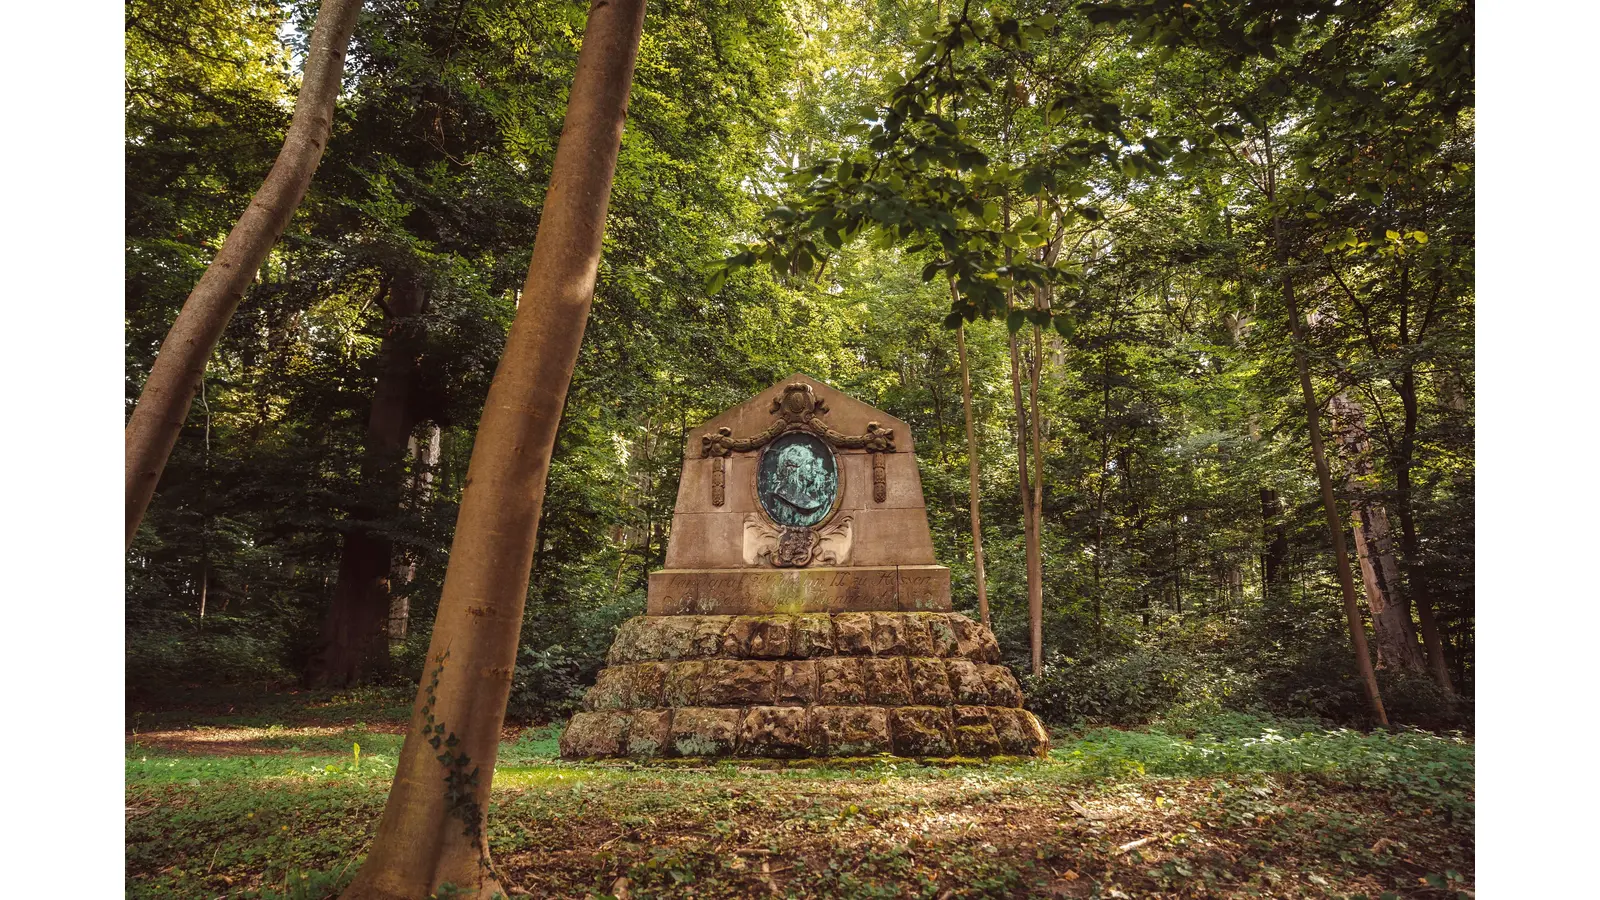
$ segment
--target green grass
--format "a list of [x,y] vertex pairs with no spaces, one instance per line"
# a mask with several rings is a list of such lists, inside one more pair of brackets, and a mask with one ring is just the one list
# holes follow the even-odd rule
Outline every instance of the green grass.
[[[723,761],[708,765],[572,764],[555,759],[557,727],[532,728],[501,746],[488,832],[492,854],[510,880],[535,896],[728,897],[985,897],[1066,896],[1449,897],[1472,887],[1473,747],[1463,737],[1413,732],[1367,734],[1297,723],[1232,716],[1131,731],[1099,729],[1060,738],[1047,760],[991,765],[926,765],[888,758],[840,764],[778,765]],[[127,893],[133,897],[326,897],[351,877],[371,839],[394,769],[401,736],[351,724],[328,733],[291,727],[193,733],[207,743],[130,744],[127,759]],[[351,745],[363,748],[357,768]]]

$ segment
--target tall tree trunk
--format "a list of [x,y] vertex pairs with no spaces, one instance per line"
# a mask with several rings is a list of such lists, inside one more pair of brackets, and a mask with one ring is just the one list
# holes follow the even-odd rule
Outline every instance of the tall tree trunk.
[[1288,587],[1287,561],[1289,548],[1283,516],[1283,507],[1277,491],[1270,488],[1260,488],[1263,528],[1264,550],[1262,557],[1263,601],[1269,603],[1282,600]]
[[[422,510],[432,498],[435,472],[440,460],[440,438],[443,430],[435,423],[425,428],[425,436],[419,440],[414,433],[408,442],[408,454],[413,462],[410,494],[404,503],[415,510]],[[415,580],[417,569],[417,555],[408,552],[402,554],[396,563],[391,579],[391,597],[389,611],[388,636],[391,643],[404,642],[409,632],[410,610],[410,586]]]
[[1330,407],[1340,454],[1345,461],[1347,490],[1352,498],[1354,520],[1352,532],[1372,620],[1377,651],[1378,668],[1391,667],[1420,674],[1425,668],[1412,623],[1410,605],[1401,587],[1399,569],[1394,555],[1387,511],[1371,490],[1373,468],[1365,412],[1357,401],[1342,392],[1331,398]]
[[1412,500],[1411,469],[1419,417],[1414,369],[1408,364],[1397,387],[1402,401],[1404,414],[1401,443],[1394,460],[1397,510],[1401,525],[1402,552],[1409,584],[1414,598],[1430,673],[1436,683],[1446,695],[1454,697],[1456,692],[1449,673],[1442,641],[1435,619],[1431,593],[1422,562]]
[[1386,728],[1388,723],[1371,658],[1353,579],[1343,530],[1326,457],[1319,418],[1321,405],[1316,401],[1304,341],[1304,332],[1289,266],[1288,248],[1284,241],[1281,219],[1273,217],[1273,239],[1280,273],[1281,289],[1289,320],[1292,352],[1299,377],[1313,460],[1320,488],[1330,540],[1334,552],[1336,574],[1340,584],[1347,621],[1360,677],[1375,721]]
[[415,271],[395,275],[385,307],[387,327],[379,350],[379,372],[365,436],[359,499],[351,512],[332,601],[323,625],[320,653],[312,668],[311,683],[320,686],[342,687],[357,683],[373,668],[387,663],[385,635],[391,611],[391,574],[394,566],[393,543],[381,528],[372,528],[369,523],[395,517],[401,505],[404,491],[404,464],[408,443],[416,423],[413,399],[417,366],[424,330],[419,319],[426,306],[425,290]]
[[302,200],[322,156],[329,135],[349,40],[362,5],[361,0],[323,0],[314,27],[292,121],[273,167],[184,304],[162,345],[125,431],[125,548],[132,542],[184,422],[209,357],[244,294]]
[[447,881],[485,899],[502,889],[491,873],[484,829],[500,730],[503,724],[552,450],[592,300],[606,215],[644,16],[644,0],[596,0],[592,3],[521,304],[491,385],[471,459],[429,651],[428,673],[419,690],[391,792],[370,855],[343,898],[422,898]]
[[1033,488],[1031,502],[1028,509],[1033,537],[1028,563],[1029,569],[1029,628],[1032,672],[1037,675],[1043,668],[1043,636],[1042,533],[1043,479],[1041,419],[1038,400],[1042,359],[1041,329],[1035,324],[1033,353],[1030,365],[1029,418],[1033,457]]
[[[968,355],[964,335],[964,322],[956,328],[961,374],[969,474],[969,514],[972,537],[974,574],[980,622],[986,627],[991,626],[985,569],[980,502],[980,459],[974,424],[975,411],[973,406]],[[949,282],[953,299],[958,299],[954,279]]]
[[1030,657],[1032,670],[1036,675],[1042,667],[1042,644],[1033,628],[1033,599],[1035,595],[1035,561],[1039,551],[1039,537],[1034,527],[1033,492],[1029,474],[1028,431],[1027,412],[1023,397],[1021,368],[1016,333],[1012,332],[1009,336],[1011,375],[1015,415],[1020,498],[1024,521],[1028,586]]

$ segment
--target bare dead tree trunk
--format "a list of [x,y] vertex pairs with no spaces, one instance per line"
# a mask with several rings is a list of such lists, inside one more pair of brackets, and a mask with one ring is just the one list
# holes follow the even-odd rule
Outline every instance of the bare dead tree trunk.
[[184,304],[161,348],[125,431],[125,549],[132,542],[183,425],[208,360],[238,304],[303,199],[328,140],[349,41],[362,5],[361,0],[323,0],[314,26],[300,91],[286,139],[273,167]]
[[595,0],[590,10],[523,297],[490,389],[473,451],[428,656],[428,672],[419,690],[395,779],[370,855],[343,898],[424,898],[445,882],[485,899],[503,890],[492,873],[484,831],[494,765],[508,697],[552,450],[592,300],[606,216],[644,14],[644,0]]
[[1352,529],[1377,645],[1378,668],[1392,667],[1419,674],[1425,670],[1412,622],[1410,605],[1401,587],[1399,568],[1393,550],[1387,509],[1371,492],[1373,469],[1365,412],[1357,401],[1342,391],[1330,400],[1336,439],[1347,471],[1346,486],[1351,496],[1355,522]]
[[[974,419],[975,415],[972,396],[969,364],[963,323],[957,327],[957,340],[961,373],[969,474],[969,513],[972,536],[974,574],[980,622],[987,628],[991,625],[986,581],[980,503],[980,455],[975,433]],[[953,299],[959,300],[953,277],[949,283]]]

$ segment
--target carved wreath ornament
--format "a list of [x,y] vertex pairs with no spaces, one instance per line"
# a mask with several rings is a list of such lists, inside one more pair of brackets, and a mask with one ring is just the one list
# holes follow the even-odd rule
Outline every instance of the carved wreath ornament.
[[820,418],[830,411],[809,384],[796,383],[787,385],[769,410],[776,418],[768,428],[749,438],[735,438],[727,426],[702,436],[702,455],[713,460],[712,505],[723,506],[726,498],[726,460],[730,453],[764,449],[758,469],[758,496],[770,522],[753,513],[744,523],[745,564],[756,565],[763,559],[778,567],[802,567],[814,562],[837,565],[846,563],[851,543],[851,519],[825,525],[840,492],[836,464],[831,448],[866,450],[873,458],[873,502],[882,503],[886,500],[885,454],[894,451],[893,431],[870,421],[863,435],[846,435],[832,428]]

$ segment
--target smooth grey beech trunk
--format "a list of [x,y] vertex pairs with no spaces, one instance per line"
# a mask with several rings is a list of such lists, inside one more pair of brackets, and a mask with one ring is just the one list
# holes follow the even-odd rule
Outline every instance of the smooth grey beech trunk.
[[244,294],[303,199],[328,141],[349,42],[362,5],[360,0],[323,0],[314,27],[293,116],[283,145],[273,167],[184,304],[163,343],[125,431],[125,549],[130,546],[182,428],[210,356]]

